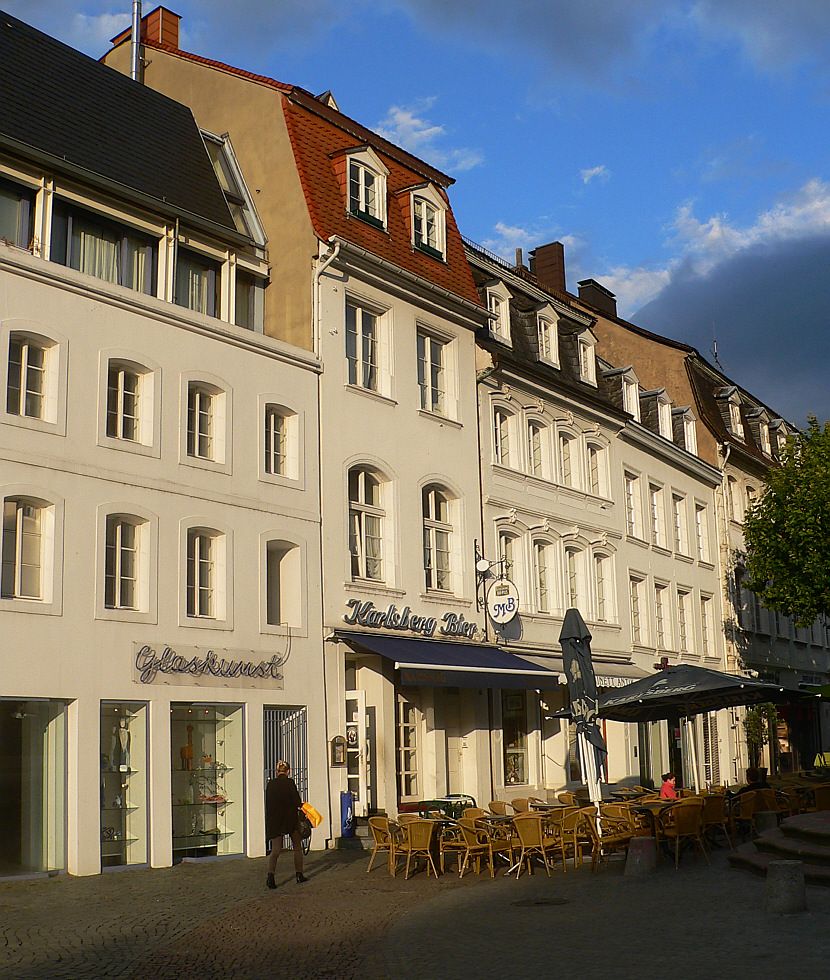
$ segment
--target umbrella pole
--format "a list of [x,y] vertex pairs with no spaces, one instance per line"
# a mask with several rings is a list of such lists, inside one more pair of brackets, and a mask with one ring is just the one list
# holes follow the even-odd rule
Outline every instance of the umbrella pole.
[[599,814],[599,806],[601,802],[601,794],[600,783],[596,767],[596,751],[584,734],[578,734],[580,760],[583,778],[586,783],[591,803],[597,806]]

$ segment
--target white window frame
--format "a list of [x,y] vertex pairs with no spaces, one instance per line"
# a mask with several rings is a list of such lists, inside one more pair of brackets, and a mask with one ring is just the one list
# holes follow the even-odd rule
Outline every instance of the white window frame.
[[[98,506],[96,518],[96,563],[97,569],[95,597],[95,619],[153,624],[158,622],[158,516],[130,501],[109,501]],[[107,533],[109,520],[118,520],[134,524],[136,531],[137,566],[136,591],[137,602],[133,608],[106,606],[106,580],[108,567],[107,552]]]
[[519,558],[520,540],[519,536],[503,528],[497,528],[497,547],[498,557],[501,564],[498,569],[498,575],[516,583],[518,574],[517,563]]
[[655,644],[659,650],[672,649],[671,621],[668,597],[670,593],[668,585],[663,582],[654,582],[654,591],[655,639]]
[[671,401],[668,395],[663,391],[657,396],[658,424],[659,435],[671,441],[673,440],[672,409]]
[[587,457],[588,485],[588,493],[598,497],[607,497],[606,448],[594,442],[588,442],[586,447]]
[[596,364],[596,353],[597,337],[587,328],[577,334],[577,345],[580,379],[591,386],[597,387]]
[[695,514],[696,539],[697,545],[697,556],[699,561],[707,564],[711,564],[711,540],[709,530],[709,510],[705,503],[695,502],[694,506]]
[[560,364],[559,357],[559,318],[551,305],[547,304],[537,311],[537,326],[538,356],[541,361],[559,368]]
[[553,547],[549,542],[541,539],[534,539],[532,543],[533,555],[533,580],[534,608],[537,614],[550,615],[554,613],[556,609],[554,586]]
[[648,641],[647,624],[647,610],[645,606],[645,578],[638,575],[629,574],[629,604],[630,610],[632,645],[646,646]]
[[687,497],[679,491],[672,491],[671,497],[673,540],[673,547],[676,554],[686,557],[690,557],[687,510]]
[[[343,311],[344,321],[344,367],[345,383],[350,389],[374,396],[390,397],[391,378],[389,342],[389,323],[390,311],[382,309],[376,304],[356,295],[350,294],[346,297]],[[364,321],[364,315],[371,318],[374,335],[374,340]],[[369,340],[371,355],[366,357],[365,343]],[[354,313],[354,326],[349,326],[350,310]]]
[[559,466],[558,479],[559,485],[572,489],[579,489],[581,485],[579,467],[580,459],[578,438],[572,433],[565,431],[559,431],[557,440],[558,458]]
[[698,450],[696,434],[696,420],[691,411],[685,411],[682,416],[684,443],[684,448],[693,455],[697,455]]
[[511,295],[505,284],[499,281],[491,284],[486,288],[487,304],[487,309],[494,316],[490,321],[490,334],[494,339],[511,346],[510,315],[510,301]]
[[[446,218],[447,204],[432,184],[426,184],[414,189],[410,192],[411,242],[413,248],[442,261],[446,260]],[[432,210],[433,216],[436,245],[431,245],[428,241],[420,240],[417,231],[416,219],[419,208]],[[423,231],[423,217],[421,217],[421,228]]]
[[649,483],[649,502],[651,539],[654,546],[665,549],[667,547],[666,536],[665,505],[665,498],[664,489],[660,484]]
[[[40,556],[39,596],[8,595],[4,597],[0,589],[0,611],[35,613],[50,615],[62,615],[63,536],[64,528],[64,501],[41,488],[30,485],[17,484],[3,486],[0,498],[0,559],[12,557],[16,567],[19,556],[19,540],[7,544],[4,520],[6,501],[19,506],[34,506],[40,511]],[[6,548],[13,548],[13,553],[6,552]],[[15,572],[15,582],[19,574],[18,568]]]
[[[159,409],[161,386],[161,367],[134,351],[119,349],[106,349],[99,352],[98,445],[108,449],[159,458],[160,454],[161,414]],[[136,438],[130,439],[108,435],[110,370],[129,372],[138,377],[138,412]]]
[[[231,445],[233,396],[231,387],[222,378],[202,372],[186,372],[181,376],[181,413],[180,464],[231,474],[232,469],[232,458]],[[200,395],[194,402],[194,407],[198,408],[204,397],[210,397],[212,451],[210,456],[191,454],[190,450],[192,443],[190,431],[192,417],[191,406],[191,391]],[[198,438],[198,432],[194,430],[194,438]]]
[[745,436],[742,418],[741,419],[740,402],[737,398],[730,398],[728,402],[729,410],[729,423],[731,432],[739,439],[744,440]]
[[678,650],[680,654],[685,654],[689,652],[689,630],[692,623],[690,617],[691,610],[690,609],[691,589],[682,588],[678,587],[676,591],[678,636]]
[[527,448],[527,472],[536,479],[550,480],[550,427],[543,421],[535,417],[531,417],[526,420]]
[[492,416],[493,452],[493,460],[495,464],[512,469],[516,469],[516,415],[501,405],[493,406]]
[[703,656],[711,656],[713,652],[713,642],[714,638],[713,623],[713,596],[701,593],[700,598],[701,649]]
[[[181,569],[179,590],[180,604],[179,624],[186,627],[225,630],[233,630],[233,534],[226,525],[204,518],[189,518],[180,522],[180,541]],[[195,568],[197,557],[212,562],[212,609],[206,613],[199,603],[192,607],[189,600],[191,573]],[[196,545],[196,540],[209,539],[209,555],[199,554]]]
[[[377,223],[385,229],[387,221],[387,184],[389,170],[371,147],[363,147],[346,155],[346,209],[348,214],[362,220],[368,220],[372,224]],[[374,201],[368,207],[367,192],[368,184],[367,179],[370,175],[374,183]],[[353,175],[358,178],[357,206],[353,207],[352,188]]]
[[639,380],[632,370],[623,374],[622,379],[622,387],[623,409],[629,414],[638,422],[641,420],[639,389]]
[[[433,415],[454,420],[458,420],[459,408],[456,365],[457,347],[455,339],[419,323],[416,334],[416,353],[418,369],[419,401],[420,411]],[[439,378],[436,384],[434,375],[436,350],[440,353]]]
[[616,611],[614,596],[613,556],[604,552],[594,551],[592,558],[594,613],[596,621],[610,623],[616,621]]
[[[436,484],[429,484],[422,489],[422,510],[424,573],[424,588],[426,592],[453,593],[454,568],[453,556],[454,538],[452,518],[453,514],[453,499],[445,488]],[[438,509],[439,497],[446,508],[446,520],[440,520]],[[446,566],[442,568],[438,559],[439,554],[446,554]],[[439,547],[443,542],[444,548]]]
[[[386,532],[387,516],[386,497],[388,484],[380,474],[366,465],[354,465],[347,472],[348,531],[350,564],[350,576],[352,581],[382,583],[386,582],[388,560],[385,536]],[[376,537],[380,554],[369,559],[367,545],[367,524],[369,520],[377,522],[378,532]],[[368,502],[366,498],[366,477],[377,482],[379,504]],[[351,473],[357,474],[357,493],[353,500],[351,489]],[[370,575],[370,561],[377,562],[379,574]]]
[[[2,401],[0,405],[0,419],[7,424],[62,436],[66,435],[66,397],[67,387],[68,341],[64,336],[51,329],[46,333],[41,325],[35,321],[20,319],[0,320],[0,383],[2,387]],[[44,351],[44,387],[41,415],[37,417],[9,411],[10,347],[13,338],[26,344],[36,346]]]
[[585,585],[585,553],[582,547],[572,544],[565,544],[563,552],[563,600],[565,609],[584,607],[587,596]]
[[638,540],[643,540],[642,517],[640,494],[640,478],[638,474],[625,470],[624,475],[624,496],[626,531],[627,535]]

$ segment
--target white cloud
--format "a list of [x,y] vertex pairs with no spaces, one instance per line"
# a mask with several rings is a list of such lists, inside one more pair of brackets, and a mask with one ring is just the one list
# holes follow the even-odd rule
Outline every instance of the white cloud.
[[[539,225],[532,227],[524,227],[516,225],[508,225],[503,222],[498,222],[494,227],[494,236],[486,239],[481,243],[488,250],[500,256],[512,264],[515,260],[515,252],[517,248],[521,248],[525,254],[525,264],[527,261],[527,252],[545,242],[552,241],[555,237],[555,228],[550,225]],[[576,248],[579,240],[572,236],[560,239],[566,246],[570,245]]]
[[458,172],[469,170],[483,162],[483,155],[477,150],[466,148],[448,149],[438,144],[447,136],[445,128],[428,120],[425,115],[435,103],[435,97],[429,97],[407,106],[391,106],[386,116],[374,129],[379,135],[414,154],[442,170]]
[[604,183],[610,178],[611,172],[603,165],[595,167],[581,170],[580,174],[583,184],[587,184],[591,181],[597,179]]

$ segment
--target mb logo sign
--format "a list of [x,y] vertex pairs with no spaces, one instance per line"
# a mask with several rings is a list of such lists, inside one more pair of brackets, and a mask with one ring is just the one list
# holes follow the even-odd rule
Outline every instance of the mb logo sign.
[[499,579],[493,583],[487,593],[486,601],[487,611],[491,619],[498,624],[505,624],[511,621],[518,613],[519,605],[519,595],[516,586],[509,579]]

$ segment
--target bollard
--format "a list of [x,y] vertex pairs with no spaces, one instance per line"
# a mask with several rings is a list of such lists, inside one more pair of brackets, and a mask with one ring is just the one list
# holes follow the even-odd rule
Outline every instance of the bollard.
[[769,862],[766,877],[764,910],[769,913],[788,914],[804,911],[806,907],[806,897],[803,861],[775,860]]
[[624,872],[624,876],[636,877],[650,875],[656,870],[657,862],[657,849],[655,837],[651,836],[633,837],[629,844],[627,857]]

